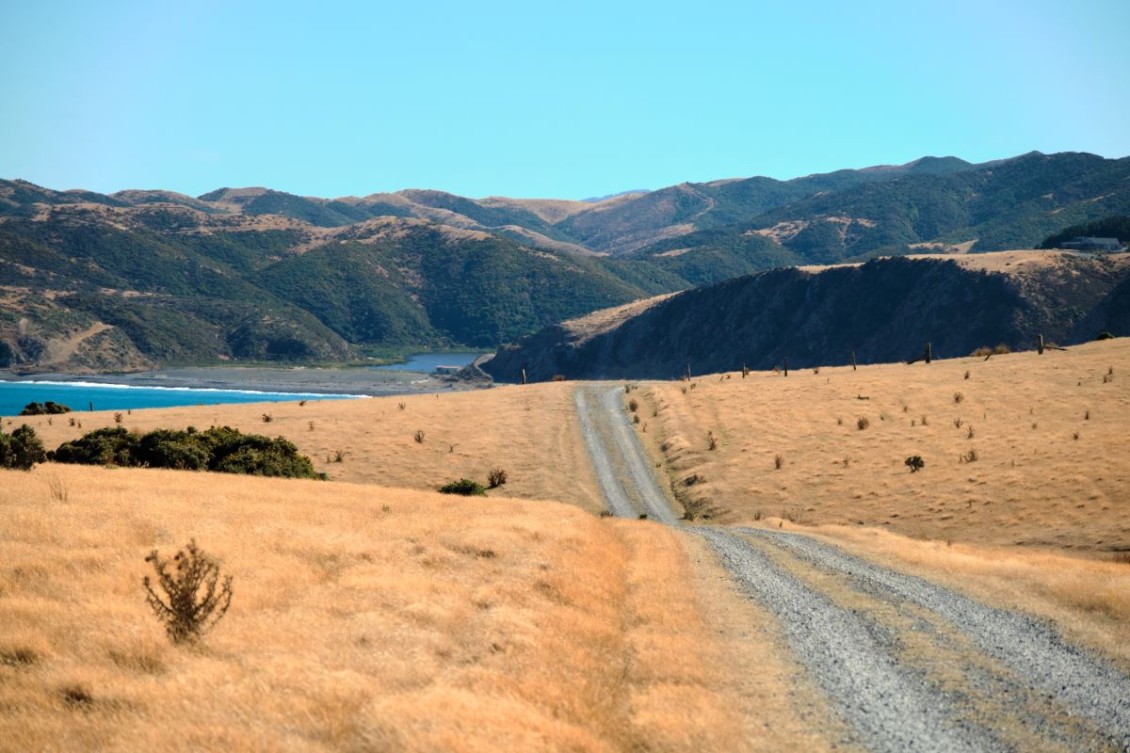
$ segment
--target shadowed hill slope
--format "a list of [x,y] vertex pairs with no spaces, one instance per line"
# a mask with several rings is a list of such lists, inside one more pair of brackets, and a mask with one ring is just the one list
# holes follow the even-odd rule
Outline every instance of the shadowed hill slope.
[[850,363],[853,352],[860,363],[900,361],[918,357],[928,341],[937,357],[965,356],[980,346],[1005,345],[1013,349],[1031,349],[1038,334],[1061,343],[1078,342],[1118,324],[1119,299],[1107,303],[1115,314],[1100,320],[1086,318],[1130,272],[1125,255],[1098,259],[1053,253],[1008,273],[975,266],[978,260],[992,261],[993,255],[967,256],[963,263],[937,258],[894,258],[814,271],[795,269],[776,270],[678,294],[626,319],[613,320],[608,326],[584,330],[560,324],[502,349],[483,367],[497,379],[517,382],[523,367],[529,380],[545,380],[559,374],[569,378],[678,378],[689,370],[694,374],[738,370],[744,365],[761,370],[788,364],[796,368]]

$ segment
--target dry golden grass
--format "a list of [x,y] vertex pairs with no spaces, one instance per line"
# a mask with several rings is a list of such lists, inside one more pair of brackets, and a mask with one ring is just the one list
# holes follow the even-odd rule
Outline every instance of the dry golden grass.
[[[1,750],[514,750],[741,750],[741,731],[715,690],[728,667],[706,663],[719,652],[703,623],[675,532],[655,524],[603,522],[571,506],[500,499],[473,499],[367,486],[163,471],[42,466],[30,473],[1,471],[0,502],[6,524],[0,539],[0,742]],[[155,547],[168,556],[192,537],[235,578],[230,612],[198,648],[172,648],[144,602],[145,556]],[[65,504],[51,488],[68,491]]]
[[[677,487],[695,473],[703,481],[686,488],[688,494],[724,511],[718,518],[725,522],[751,521],[758,516],[792,517],[806,523],[876,526],[911,537],[991,545],[1025,545],[1110,559],[1113,552],[1130,550],[1130,457],[1125,448],[1125,427],[1130,426],[1130,339],[1085,344],[1063,352],[1030,353],[918,363],[792,371],[788,377],[773,372],[704,377],[692,383],[649,383],[638,392],[648,403],[640,411],[657,412],[644,439],[667,446],[668,469]],[[912,474],[903,461],[914,454],[925,459],[925,469]],[[717,450],[708,450],[708,431],[717,438]],[[862,417],[870,424],[862,431],[857,426]]]
[[[144,432],[156,429],[226,425],[251,433],[287,437],[333,480],[375,484],[383,486],[434,490],[450,481],[468,477],[485,484],[489,470],[498,466],[507,472],[508,482],[500,493],[525,499],[564,501],[595,513],[604,506],[579,433],[572,400],[572,385],[555,383],[525,387],[502,387],[485,391],[397,396],[356,400],[271,403],[137,410],[123,415],[122,426]],[[113,411],[79,412],[64,416],[19,418],[35,428],[49,449],[97,428],[115,426]],[[413,440],[416,430],[425,432],[422,444]],[[82,427],[69,425],[72,416]]]
[[[329,750],[363,749],[759,750],[828,748],[836,728],[784,652],[775,620],[738,594],[702,541],[653,524],[595,520],[601,499],[576,425],[570,383],[433,395],[134,411],[121,422],[130,429],[222,425],[291,439],[335,480],[329,483],[255,479],[208,474],[56,466],[0,474],[0,716],[0,750],[136,749]],[[720,522],[810,526],[863,556],[1053,620],[1073,639],[1130,666],[1130,566],[1101,561],[1130,546],[1130,458],[1120,449],[1130,418],[1130,341],[1116,340],[1059,351],[893,365],[704,377],[692,383],[645,383],[633,393],[650,428],[642,436],[684,493],[722,510]],[[173,649],[143,603],[144,556],[155,547],[168,555],[193,537],[236,577],[233,609],[200,649]],[[49,447],[115,421],[110,411],[28,419]],[[448,498],[426,491],[464,476],[483,481],[494,466],[508,471],[504,494],[529,500]],[[915,453],[927,460],[924,470],[911,474],[902,461]]]

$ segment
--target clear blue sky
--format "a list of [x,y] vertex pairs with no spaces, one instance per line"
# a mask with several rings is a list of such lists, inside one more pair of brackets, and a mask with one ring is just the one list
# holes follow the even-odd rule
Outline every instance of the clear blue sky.
[[469,196],[580,198],[691,181],[758,175],[787,178],[848,167],[902,163],[929,154],[981,161],[1031,152],[1086,151],[1109,157],[1130,156],[1130,2],[1124,0],[960,0],[725,2],[493,2],[306,2],[41,1],[8,3],[0,13],[0,45],[6,66],[0,84],[0,177],[24,179],[56,189],[164,188],[195,195],[223,186],[265,186],[298,194],[330,197],[429,187]]

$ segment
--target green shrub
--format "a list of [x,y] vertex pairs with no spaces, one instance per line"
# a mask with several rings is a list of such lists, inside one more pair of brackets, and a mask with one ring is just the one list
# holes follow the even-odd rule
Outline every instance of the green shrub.
[[283,438],[271,438],[260,435],[246,435],[229,427],[214,427],[204,432],[160,429],[143,435],[132,433],[121,427],[98,429],[76,440],[62,444],[50,457],[57,462],[198,470],[265,476],[321,479],[325,476],[316,472],[309,458],[298,453],[296,445]]
[[48,455],[49,459],[59,463],[128,466],[141,464],[136,459],[140,436],[122,427],[99,429],[88,433],[78,439],[63,443],[53,452]]
[[206,441],[197,433],[161,429],[150,432],[141,437],[137,451],[138,464],[156,468],[168,468],[184,470],[204,470],[208,468],[211,453]]
[[43,445],[32,427],[25,424],[16,429],[9,434],[5,434],[0,430],[0,468],[26,470],[30,470],[35,464],[44,462],[47,458]]
[[466,496],[485,496],[486,490],[480,483],[464,478],[440,487],[439,491],[446,494],[456,494]]
[[29,402],[20,412],[19,416],[51,415],[56,415],[71,412],[71,408],[63,404],[59,404],[52,401],[46,401],[42,403],[36,402]]

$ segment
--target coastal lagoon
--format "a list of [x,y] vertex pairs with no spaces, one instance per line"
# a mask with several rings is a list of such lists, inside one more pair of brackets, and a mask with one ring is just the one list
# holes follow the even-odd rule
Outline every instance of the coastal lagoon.
[[462,368],[470,364],[483,353],[475,352],[454,352],[452,353],[420,353],[409,356],[405,362],[384,365],[373,368],[382,371],[403,371],[428,374],[434,373],[439,366],[454,366]]

